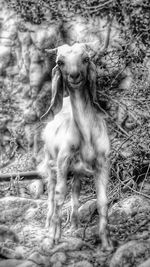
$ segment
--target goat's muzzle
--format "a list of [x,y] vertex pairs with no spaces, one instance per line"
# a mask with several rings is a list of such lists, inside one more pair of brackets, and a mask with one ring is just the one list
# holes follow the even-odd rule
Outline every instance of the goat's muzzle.
[[83,78],[81,73],[79,72],[73,72],[75,73],[70,73],[68,76],[67,80],[69,87],[70,87],[74,88],[79,87],[83,85],[85,79]]

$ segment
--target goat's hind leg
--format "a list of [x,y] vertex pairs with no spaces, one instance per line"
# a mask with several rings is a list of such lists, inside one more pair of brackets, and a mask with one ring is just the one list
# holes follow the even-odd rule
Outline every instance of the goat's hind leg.
[[97,206],[99,214],[99,234],[101,241],[103,250],[112,250],[112,246],[109,237],[108,228],[107,230],[108,223],[107,219],[108,215],[108,210],[107,197],[106,193],[108,180],[109,172],[109,167],[107,163],[107,160],[103,159],[102,158],[101,167],[99,169],[96,182],[97,194]]
[[79,200],[80,192],[81,188],[81,184],[80,175],[74,174],[74,177],[72,187],[72,204],[71,202],[72,206],[71,219],[71,230],[73,230],[77,229],[79,222],[78,214]]
[[56,175],[55,171],[51,170],[50,172],[49,170],[48,185],[48,209],[46,221],[46,225],[45,225],[49,230],[51,223],[52,218],[54,211],[54,207],[55,197],[55,193],[56,179]]

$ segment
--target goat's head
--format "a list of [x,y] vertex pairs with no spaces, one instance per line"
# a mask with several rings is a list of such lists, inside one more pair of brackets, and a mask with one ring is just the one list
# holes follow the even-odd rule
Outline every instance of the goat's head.
[[91,68],[91,64],[89,56],[83,44],[74,44],[73,46],[65,45],[62,46],[58,48],[57,56],[56,61],[56,65],[59,69],[61,72],[63,80],[66,86],[69,90],[80,90],[84,86],[86,82],[89,78],[89,73]]
[[75,92],[75,90],[86,90],[83,88],[88,88],[90,95],[92,98],[93,102],[95,102],[96,96],[96,68],[93,62],[91,62],[87,47],[89,45],[76,43],[72,46],[67,45],[63,45],[55,49],[46,52],[56,54],[56,65],[52,72],[52,96],[51,105],[46,114],[51,112],[55,115],[60,111],[62,107],[63,99],[64,94],[68,93]]

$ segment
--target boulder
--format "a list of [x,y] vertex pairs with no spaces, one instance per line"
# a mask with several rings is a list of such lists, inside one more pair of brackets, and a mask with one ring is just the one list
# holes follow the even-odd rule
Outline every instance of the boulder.
[[51,256],[50,261],[53,265],[59,262],[61,263],[61,264],[66,262],[67,258],[65,253],[63,252],[57,252]]
[[119,202],[115,204],[110,208],[108,213],[109,221],[113,223],[113,224],[117,224],[120,220],[124,220],[128,218],[128,216],[134,215],[135,214],[142,210],[149,210],[149,201],[145,198],[141,196],[135,195],[131,196],[128,196],[128,197],[121,200]]
[[94,267],[92,266],[94,265],[89,262],[85,260],[81,261],[79,261],[70,265],[70,267],[84,267],[82,266],[89,267]]
[[146,257],[150,252],[150,240],[148,241],[141,241],[133,240],[135,241],[130,241],[122,245],[117,249],[112,258],[110,262],[110,267],[120,267],[125,266],[129,267],[136,266],[141,262],[141,258]]
[[88,222],[88,221],[91,217],[94,212],[96,211],[97,207],[97,200],[95,199],[90,199],[92,200],[88,200],[87,202],[80,206],[79,210],[78,208],[79,218],[81,222],[87,222]]
[[143,262],[139,265],[137,266],[140,267],[149,267],[150,265],[150,258],[147,259],[147,260]]
[[6,46],[2,44],[0,44],[0,75],[2,75],[3,71],[4,73],[6,67],[8,67],[11,57],[11,48],[10,46]]
[[0,267],[17,267],[21,265],[23,262],[24,264],[24,260],[10,259],[6,260],[4,260],[0,261]]
[[49,259],[47,256],[41,255],[41,254],[37,252],[33,252],[28,258],[28,260],[32,261],[38,265],[40,265],[45,267],[49,267],[50,264]]
[[41,197],[40,196],[43,194],[44,189],[43,186],[43,181],[41,180],[37,180],[35,181],[31,183],[30,183],[28,187],[30,195],[34,198],[36,199]]

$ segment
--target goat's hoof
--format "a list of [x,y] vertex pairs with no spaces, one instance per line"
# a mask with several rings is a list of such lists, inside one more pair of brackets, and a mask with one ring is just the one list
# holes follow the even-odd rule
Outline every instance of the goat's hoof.
[[104,243],[102,243],[101,250],[104,252],[112,252],[114,248],[113,247],[111,240],[109,240]]
[[46,221],[45,226],[46,229],[49,229],[50,228],[50,224],[49,221]]
[[78,224],[71,224],[70,231],[71,232],[73,232],[77,230],[78,228]]
[[49,248],[53,248],[54,246],[54,241],[55,240],[51,239],[49,241]]
[[58,225],[57,228],[57,230],[55,234],[54,239],[55,245],[58,245],[61,235],[61,229]]
[[55,245],[58,245],[59,243],[59,238],[55,238]]
[[52,241],[53,240],[51,240],[47,237],[43,240],[42,244],[42,248],[44,251],[48,251],[48,252],[53,248],[54,244]]

